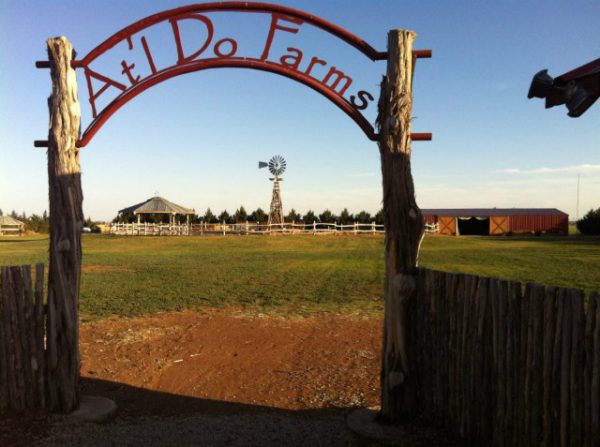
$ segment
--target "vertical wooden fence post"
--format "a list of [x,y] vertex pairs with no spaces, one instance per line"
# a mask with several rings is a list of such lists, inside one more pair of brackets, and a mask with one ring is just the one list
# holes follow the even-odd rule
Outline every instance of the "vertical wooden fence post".
[[81,234],[83,222],[79,151],[76,145],[80,132],[80,112],[75,71],[71,68],[71,62],[75,55],[72,45],[65,37],[51,38],[47,43],[52,83],[52,93],[48,100],[50,118],[48,156],[50,219],[50,246],[48,292],[48,323],[47,342],[48,354],[47,363],[49,408],[56,411],[69,412],[77,408],[79,401],[78,385],[80,372],[80,361],[78,331],[78,307],[80,283],[81,253]]
[[416,289],[416,267],[419,248],[424,232],[424,219],[416,203],[410,164],[411,149],[412,87],[413,64],[412,47],[416,35],[414,31],[393,30],[388,33],[388,60],[387,73],[382,82],[377,121],[380,133],[379,144],[381,156],[383,180],[383,198],[386,235],[385,320],[381,383],[382,400],[380,417],[386,423],[396,423],[403,419],[414,415],[417,403],[416,385],[410,353],[412,343],[408,339],[410,318],[409,311]]

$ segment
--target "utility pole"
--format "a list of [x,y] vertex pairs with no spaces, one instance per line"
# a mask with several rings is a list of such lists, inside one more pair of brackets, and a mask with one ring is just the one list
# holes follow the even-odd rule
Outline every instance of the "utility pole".
[[577,191],[576,210],[576,220],[579,220],[579,212],[580,194],[580,173],[578,173],[577,186]]

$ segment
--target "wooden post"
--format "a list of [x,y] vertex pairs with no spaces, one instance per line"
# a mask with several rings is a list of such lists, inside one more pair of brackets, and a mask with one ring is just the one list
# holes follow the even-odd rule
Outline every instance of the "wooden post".
[[411,148],[412,90],[413,59],[412,45],[417,33],[411,31],[393,30],[388,33],[388,56],[387,74],[382,81],[377,122],[379,129],[379,145],[381,157],[383,180],[383,204],[386,234],[385,320],[381,380],[381,419],[388,423],[396,423],[404,418],[414,416],[417,405],[416,384],[409,355],[411,341],[406,338],[410,332],[408,326],[410,321],[409,308],[416,290],[416,270],[419,248],[424,232],[424,219],[416,203],[410,164]]
[[49,409],[67,412],[74,410],[79,405],[79,390],[80,362],[78,331],[78,307],[80,284],[81,256],[81,235],[83,221],[79,150],[76,145],[80,132],[80,112],[75,71],[71,67],[71,62],[75,55],[72,45],[64,36],[47,40],[52,82],[52,93],[48,101],[50,118],[48,157],[50,221],[50,244],[48,294],[48,327],[47,342],[49,353],[47,363],[48,384],[50,400]]

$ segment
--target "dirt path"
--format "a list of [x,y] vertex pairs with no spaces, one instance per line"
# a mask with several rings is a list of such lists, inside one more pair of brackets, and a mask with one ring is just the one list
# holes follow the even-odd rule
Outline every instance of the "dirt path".
[[205,399],[297,410],[321,408],[374,405],[378,403],[381,329],[379,320],[334,316],[287,319],[248,317],[230,310],[220,310],[203,314],[192,312],[165,314],[139,319],[111,319],[84,325],[81,330],[82,376],[125,384],[157,391]]
[[[188,311],[133,319],[109,319],[81,325],[82,393],[109,397],[117,402],[119,410],[114,420],[104,424],[70,424],[59,417],[43,418],[18,425],[18,421],[0,422],[0,445],[85,446],[133,445],[268,446],[272,445],[343,446],[354,445],[356,440],[346,427],[345,416],[350,408],[377,405],[379,401],[379,376],[382,326],[380,320],[327,315],[304,318],[249,317],[230,309],[201,313]],[[418,431],[417,437],[425,439],[422,445],[451,445],[432,440],[428,432]]]

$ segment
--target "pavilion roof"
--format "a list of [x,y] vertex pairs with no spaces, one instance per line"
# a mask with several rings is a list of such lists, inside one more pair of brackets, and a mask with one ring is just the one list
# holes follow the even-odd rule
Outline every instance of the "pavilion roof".
[[0,217],[0,226],[15,226],[20,225],[20,226],[24,225],[24,223],[10,216],[3,215],[1,216]]
[[143,202],[119,210],[119,213],[148,214],[181,214],[186,215],[195,213],[194,209],[186,208],[169,201],[167,199],[157,196],[155,196]]

